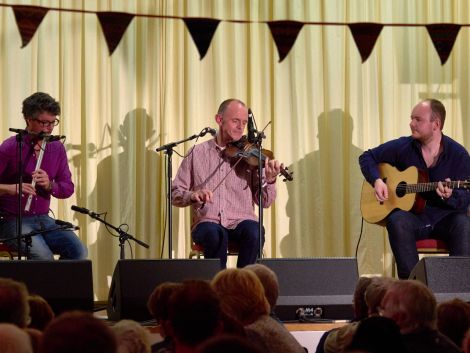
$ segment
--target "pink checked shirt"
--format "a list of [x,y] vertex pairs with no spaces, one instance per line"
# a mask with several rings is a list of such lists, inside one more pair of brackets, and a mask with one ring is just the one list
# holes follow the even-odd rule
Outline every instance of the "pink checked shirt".
[[[172,204],[179,207],[193,205],[193,214],[192,229],[200,222],[212,222],[220,224],[226,228],[233,229],[243,220],[259,220],[254,211],[254,205],[258,203],[258,172],[256,168],[250,169],[243,160],[231,171],[232,165],[236,163],[236,158],[230,159],[224,157],[223,148],[217,145],[215,138],[193,147],[183,161],[172,184]],[[200,204],[191,202],[190,198],[192,191],[203,189],[213,191],[213,201],[206,203],[202,209]],[[276,190],[275,183],[266,185],[262,188],[263,196],[263,207],[268,208],[276,198]],[[228,172],[229,174],[218,188],[214,192],[215,188]]]

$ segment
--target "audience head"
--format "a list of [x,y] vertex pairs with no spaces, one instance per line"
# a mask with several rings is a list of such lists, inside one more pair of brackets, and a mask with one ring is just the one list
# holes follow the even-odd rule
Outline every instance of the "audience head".
[[230,316],[234,318],[244,325],[249,325],[263,315],[269,314],[270,309],[269,304],[265,296],[264,288],[256,275],[251,271],[243,268],[239,269],[231,268],[218,272],[212,281],[212,285],[215,290],[221,299],[222,310]]
[[220,335],[209,339],[202,344],[197,351],[199,353],[263,353],[263,350],[254,342],[247,339],[248,338],[232,335]]
[[246,269],[254,272],[260,281],[263,286],[265,293],[266,298],[272,310],[273,310],[276,304],[279,294],[279,285],[278,278],[275,272],[265,265],[261,264],[253,264],[243,267]]
[[30,319],[29,315],[28,294],[27,288],[23,283],[7,278],[0,278],[0,322],[14,324],[21,328],[25,328],[28,324]]
[[397,325],[392,319],[378,316],[372,316],[360,321],[356,331],[353,336],[347,350],[363,350],[372,353],[389,353],[406,352],[406,348],[402,339],[399,327]]
[[430,290],[421,282],[413,280],[400,280],[391,284],[384,297],[381,304],[381,314],[386,317],[393,319],[400,328],[401,333],[406,334],[420,331],[424,329],[436,329],[436,301],[434,296]]
[[117,353],[151,353],[151,347],[149,334],[147,330],[137,322],[132,320],[121,320],[115,324],[112,328],[116,336],[117,344]]
[[33,353],[33,350],[30,339],[27,333],[22,329],[10,323],[0,323],[0,353]]
[[462,345],[463,351],[465,353],[470,353],[470,328],[466,333],[463,342],[463,347]]
[[43,335],[42,331],[38,330],[38,329],[26,327],[24,330],[28,335],[29,336],[33,351],[34,352],[36,353],[40,351],[42,340]]
[[388,277],[372,277],[371,281],[365,291],[364,296],[367,307],[368,312],[367,316],[378,315],[382,300],[384,296],[388,289],[395,280],[395,279]]
[[168,306],[171,295],[175,292],[175,290],[181,286],[181,283],[168,282],[164,282],[155,287],[149,298],[147,302],[147,307],[150,313],[156,321],[157,323],[161,324],[161,321],[168,320],[169,316],[169,306]]
[[354,317],[355,320],[360,320],[368,316],[368,310],[367,305],[365,299],[365,292],[372,279],[369,277],[360,277],[357,282],[356,285],[353,297],[353,301]]
[[202,342],[219,332],[221,328],[221,312],[219,298],[208,282],[201,280],[187,280],[182,283],[180,287],[176,289],[170,298],[169,305],[169,320],[171,332],[171,336],[174,340],[176,346],[181,345],[189,347],[195,347]]
[[44,331],[41,349],[41,353],[116,353],[117,348],[115,335],[105,323],[91,314],[83,312],[74,311],[64,313],[53,319]]
[[470,305],[458,298],[440,303],[437,307],[437,324],[438,330],[452,340],[458,347],[462,348],[463,340],[466,332],[470,327]]
[[28,327],[37,329],[41,331],[45,328],[50,321],[54,318],[54,313],[51,307],[47,301],[42,297],[38,295],[33,294],[28,296],[28,301],[30,310],[30,314],[31,320]]

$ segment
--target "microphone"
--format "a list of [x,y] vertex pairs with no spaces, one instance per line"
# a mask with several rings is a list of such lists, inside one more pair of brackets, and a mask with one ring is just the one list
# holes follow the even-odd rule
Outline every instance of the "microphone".
[[13,128],[9,128],[9,131],[22,135],[26,135],[30,133],[28,130],[22,129]]
[[38,135],[38,136],[41,140],[42,138],[47,140],[47,142],[51,142],[61,140],[66,138],[66,136],[62,135],[52,135],[42,132],[41,131]]
[[55,220],[55,224],[59,225],[60,226],[64,226],[64,227],[76,230],[79,230],[80,228],[72,224],[72,223],[60,220],[56,219],[58,220]]
[[203,129],[200,135],[202,137],[206,135],[208,133],[212,135],[213,137],[216,133],[216,130],[212,128],[208,127],[207,127]]
[[256,141],[256,135],[255,135],[257,131],[254,126],[254,119],[253,114],[250,108],[248,110],[248,134],[247,138],[249,143],[255,143]]
[[71,207],[72,211],[73,210],[80,213],[88,215],[92,217],[98,216],[97,215],[97,214],[91,211],[86,208],[80,207],[73,205]]

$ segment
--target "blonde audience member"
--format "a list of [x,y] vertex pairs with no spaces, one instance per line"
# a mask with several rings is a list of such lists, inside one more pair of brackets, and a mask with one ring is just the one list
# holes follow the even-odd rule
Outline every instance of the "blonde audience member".
[[137,322],[132,320],[121,320],[115,324],[112,328],[116,336],[117,344],[117,353],[150,353],[150,339],[148,331]]
[[279,284],[278,279],[276,273],[266,266],[258,263],[245,266],[245,269],[249,270],[254,272],[260,281],[263,286],[265,293],[266,298],[270,306],[271,312],[272,313],[276,305],[279,294]]
[[263,286],[258,278],[252,271],[245,269],[234,269],[230,268],[219,272],[212,280],[212,285],[216,292],[220,296],[222,310],[241,323],[245,328],[247,338],[254,342],[258,343],[263,347],[263,351],[273,353],[305,353],[304,349],[283,325],[269,316],[270,306],[266,298]]
[[0,323],[0,353],[33,353],[33,351],[29,336],[25,331],[14,325],[9,323]]

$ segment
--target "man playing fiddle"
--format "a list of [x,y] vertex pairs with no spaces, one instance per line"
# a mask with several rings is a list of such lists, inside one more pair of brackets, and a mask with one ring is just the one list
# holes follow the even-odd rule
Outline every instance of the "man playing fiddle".
[[[59,254],[61,259],[82,259],[87,257],[87,250],[76,235],[70,230],[64,230],[56,224],[54,219],[48,216],[51,197],[62,199],[70,197],[74,191],[74,186],[68,164],[65,148],[60,141],[55,141],[44,144],[42,134],[51,135],[54,128],[59,122],[56,116],[60,114],[60,104],[49,95],[38,91],[27,98],[23,102],[22,112],[26,123],[26,128],[23,135],[23,176],[21,205],[22,219],[22,235],[40,231],[31,238],[31,247],[29,251],[29,258],[35,260],[52,260],[54,254]],[[0,145],[0,211],[5,217],[0,223],[0,239],[8,239],[17,235],[18,199],[18,173],[17,162],[18,151],[16,136],[11,136]],[[12,240],[7,243],[12,249],[17,249],[17,240]],[[38,161],[41,151],[43,157],[39,166]],[[26,253],[23,241],[22,254]],[[26,206],[31,197],[30,207]]]
[[[259,184],[261,183],[263,207],[269,207],[275,199],[276,195],[275,181],[281,169],[281,165],[277,160],[265,158],[264,175],[260,183],[257,169],[250,166],[246,163],[237,163],[237,158],[230,158],[224,151],[230,143],[241,139],[248,121],[248,109],[244,103],[236,99],[229,99],[222,102],[214,119],[220,128],[214,138],[193,147],[183,161],[172,184],[172,202],[174,206],[183,207],[191,205],[193,209],[192,232],[192,238],[195,243],[204,246],[204,258],[220,258],[222,268],[226,268],[228,241],[239,243],[239,253],[236,267],[243,267],[249,264],[255,263],[259,252],[259,224],[254,208],[258,201]],[[262,241],[264,245],[264,233]]]

